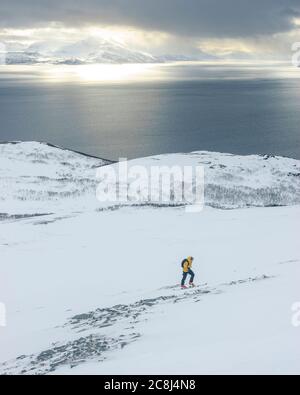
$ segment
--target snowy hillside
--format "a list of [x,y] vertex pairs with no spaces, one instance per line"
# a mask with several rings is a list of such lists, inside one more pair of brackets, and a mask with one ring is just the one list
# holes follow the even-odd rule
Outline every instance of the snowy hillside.
[[[61,210],[69,212],[80,209],[92,209],[101,208],[101,203],[96,200],[96,190],[97,186],[96,171],[100,166],[109,164],[109,161],[85,156],[44,144],[32,142],[16,143],[0,144],[0,213],[13,214],[40,214]],[[151,165],[160,166],[171,166],[178,165],[205,166],[205,204],[216,208],[235,208],[257,206],[275,206],[300,204],[300,161],[286,158],[262,156],[239,156],[227,154],[204,152],[194,152],[189,154],[171,154],[133,160],[129,162],[129,166],[142,165],[149,169]],[[150,198],[143,203],[151,203]]]
[[[165,155],[132,161],[131,164],[203,164],[206,170],[207,205],[201,213],[188,214],[183,207],[120,207],[114,210],[99,210],[102,204],[95,199],[96,171],[102,165],[117,166],[108,162],[44,144],[30,143],[0,144],[0,303],[5,303],[7,327],[0,327],[0,374],[152,374],[251,373],[300,374],[299,327],[292,326],[293,305],[300,301],[299,286],[300,264],[299,237],[300,200],[299,195],[300,161],[285,158],[252,156],[247,157],[205,152]],[[178,285],[181,278],[181,260],[188,255],[194,255],[197,288],[181,291]]]
[[129,166],[142,165],[148,168],[152,166],[203,166],[205,170],[205,204],[209,206],[220,208],[235,208],[257,206],[278,206],[285,205],[300,204],[300,161],[282,157],[264,156],[242,156],[219,153],[200,151],[201,152],[184,153],[163,155],[139,159],[130,161]]
[[71,210],[79,206],[85,206],[90,198],[95,203],[95,189],[96,185],[95,176],[96,168],[111,163],[110,161],[91,157],[55,147],[45,143],[29,142],[20,142],[0,144],[0,213],[13,214],[32,214],[56,211],[67,207]]

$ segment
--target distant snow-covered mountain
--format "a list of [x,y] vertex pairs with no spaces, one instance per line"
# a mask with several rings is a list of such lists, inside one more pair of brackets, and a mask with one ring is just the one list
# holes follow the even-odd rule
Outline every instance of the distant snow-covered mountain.
[[55,51],[52,55],[56,58],[67,61],[71,58],[76,58],[85,63],[117,63],[115,64],[124,63],[154,63],[158,61],[155,57],[147,53],[135,50],[128,47],[115,41],[88,39],[89,40],[84,40],[78,43],[67,45]]
[[6,63],[10,65],[19,64],[40,64],[44,63],[74,65],[103,63],[105,64],[144,63],[159,63],[181,61],[212,60],[217,58],[200,51],[198,55],[193,56],[177,55],[172,54],[155,56],[146,52],[134,49],[115,41],[109,40],[86,39],[79,42],[65,44],[57,43],[52,43],[52,45],[44,41],[33,43],[27,47],[23,46],[7,46],[7,59]]
[[26,50],[24,51],[17,51],[7,52],[6,54],[6,58],[5,60],[7,65],[29,64],[46,63],[49,59],[45,58],[43,55],[37,52],[31,52]]
[[47,43],[41,42],[32,44],[27,48],[17,51],[12,51],[8,50],[7,55],[7,64],[33,64],[42,63],[65,64],[84,64],[107,63],[117,64],[126,63],[154,63],[159,62],[159,59],[145,52],[135,50],[114,41],[102,40],[84,40],[80,42],[49,49]]

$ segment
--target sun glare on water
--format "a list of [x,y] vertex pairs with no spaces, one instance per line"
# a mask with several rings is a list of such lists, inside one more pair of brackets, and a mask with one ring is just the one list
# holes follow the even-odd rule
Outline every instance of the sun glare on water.
[[54,67],[47,69],[48,78],[55,81],[64,81],[77,80],[85,82],[120,82],[144,80],[151,79],[159,77],[159,68],[155,67],[155,64],[96,64],[94,65],[71,66],[59,67]]

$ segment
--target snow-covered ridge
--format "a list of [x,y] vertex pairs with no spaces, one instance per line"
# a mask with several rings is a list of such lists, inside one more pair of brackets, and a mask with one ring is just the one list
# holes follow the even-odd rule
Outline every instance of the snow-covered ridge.
[[[101,208],[101,203],[96,200],[96,169],[104,165],[118,166],[107,160],[100,159],[50,145],[45,143],[31,142],[0,143],[0,213],[12,214],[23,213],[38,213],[79,210]],[[300,204],[300,161],[283,157],[261,156],[256,155],[244,156],[200,151],[200,152],[169,154],[138,159],[130,161],[128,165],[161,166],[188,165],[192,166],[201,165],[205,167],[205,205],[221,208],[237,208],[253,206],[271,206]]]
[[74,208],[74,202],[77,197],[79,205],[83,204],[85,199],[95,195],[95,174],[98,167],[113,163],[111,161],[60,148],[46,143],[32,142],[9,142],[0,144],[0,212],[12,214],[19,213],[37,213],[53,211],[66,208],[70,204],[70,209]]
[[173,166],[179,164],[182,166],[203,166],[205,170],[205,205],[220,208],[238,208],[256,206],[282,206],[300,204],[300,161],[293,159],[283,157],[264,155],[266,156],[256,155],[243,156],[223,153],[201,151],[191,153],[171,154],[136,160],[131,162],[133,164],[142,164],[148,166],[161,163],[161,165]]

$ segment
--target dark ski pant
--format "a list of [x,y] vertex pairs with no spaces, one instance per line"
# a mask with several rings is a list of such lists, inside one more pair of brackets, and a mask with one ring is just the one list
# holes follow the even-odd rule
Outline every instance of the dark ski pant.
[[195,275],[194,272],[190,269],[189,268],[188,272],[183,272],[183,276],[181,284],[181,286],[184,286],[185,284],[186,279],[189,274],[191,277],[190,279],[190,283],[193,283]]

